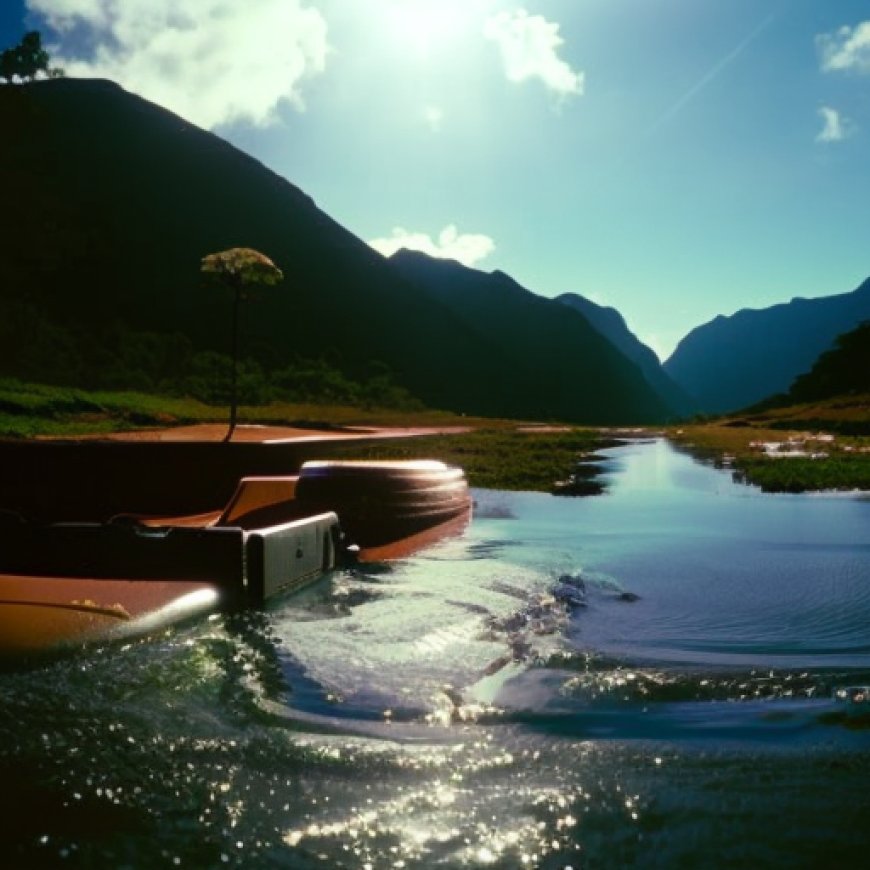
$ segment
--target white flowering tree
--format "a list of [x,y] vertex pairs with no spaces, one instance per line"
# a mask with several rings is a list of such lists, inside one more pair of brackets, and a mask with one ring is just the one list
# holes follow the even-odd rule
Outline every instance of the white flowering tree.
[[283,273],[267,256],[253,249],[240,247],[230,249],[207,255],[202,259],[201,270],[203,274],[214,278],[233,292],[231,403],[229,425],[224,441],[228,442],[232,437],[237,421],[237,403],[239,312],[241,302],[250,298],[258,287],[275,285],[283,280]]

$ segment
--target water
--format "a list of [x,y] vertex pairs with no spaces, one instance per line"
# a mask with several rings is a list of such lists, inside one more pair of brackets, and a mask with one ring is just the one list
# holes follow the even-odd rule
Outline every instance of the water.
[[353,868],[476,867],[864,867],[870,845],[870,717],[859,687],[870,684],[870,500],[856,496],[768,496],[732,483],[728,474],[697,464],[662,441],[607,450],[608,495],[583,500],[481,491],[469,533],[406,562],[339,573],[260,614],[207,619],[135,644],[102,648],[32,671],[0,675],[0,844],[5,866]]

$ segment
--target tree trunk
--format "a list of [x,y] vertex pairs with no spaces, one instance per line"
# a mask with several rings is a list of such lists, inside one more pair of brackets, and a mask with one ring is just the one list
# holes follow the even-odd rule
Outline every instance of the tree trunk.
[[231,352],[232,358],[231,381],[231,401],[229,425],[227,433],[223,439],[225,443],[230,441],[236,427],[237,419],[237,384],[239,318],[241,295],[240,289],[236,288],[233,307],[232,328],[232,343]]

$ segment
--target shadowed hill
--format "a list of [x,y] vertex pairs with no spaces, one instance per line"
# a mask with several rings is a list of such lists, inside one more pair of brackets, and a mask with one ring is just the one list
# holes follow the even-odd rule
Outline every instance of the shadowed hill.
[[833,348],[822,354],[816,361],[810,371],[798,377],[789,391],[788,399],[797,403],[853,394],[870,394],[870,320],[866,320],[855,329],[838,337]]
[[[0,292],[33,301],[51,319],[95,326],[118,318],[134,329],[184,332],[200,347],[226,350],[229,336],[229,298],[201,282],[198,263],[203,254],[242,244],[269,253],[287,277],[284,285],[244,309],[246,345],[273,359],[325,355],[346,372],[355,373],[375,359],[394,367],[396,376],[432,404],[500,412],[499,400],[466,376],[468,362],[480,343],[444,309],[414,295],[393,275],[382,258],[320,211],[301,191],[234,147],[109,82],[62,80],[0,89],[0,116],[3,120],[0,160],[3,188],[18,205],[4,220]],[[455,355],[442,355],[440,345],[418,341],[423,323],[432,334],[455,345]]]
[[750,406],[770,396],[786,392],[796,377],[810,370],[817,358],[832,346],[837,336],[854,328],[863,320],[870,318],[870,278],[857,289],[849,293],[814,299],[801,299],[759,310],[742,310],[729,317],[719,317],[691,331],[679,344],[673,354],[664,364],[665,371],[696,400],[702,409],[711,412],[727,412]]
[[[560,417],[581,397],[590,419],[627,419],[634,411],[646,419],[663,419],[671,412],[664,401],[654,393],[634,364],[628,360],[580,314],[553,300],[537,296],[502,272],[487,273],[466,267],[454,261],[433,258],[419,252],[400,250],[390,260],[402,274],[448,307],[469,326],[481,330],[488,336],[498,336],[519,375],[512,386],[518,391],[537,398],[536,415]],[[537,361],[533,370],[524,365],[527,360]]]
[[[244,348],[269,367],[299,357],[323,358],[352,378],[385,364],[397,381],[431,406],[487,415],[533,416],[547,409],[568,419],[586,422],[639,422],[659,416],[657,402],[626,377],[608,374],[620,366],[602,349],[601,378],[553,382],[539,373],[539,363],[554,352],[554,339],[540,336],[541,358],[516,353],[500,314],[470,322],[442,302],[410,286],[387,261],[321,211],[302,191],[221,139],[105,80],[60,80],[0,88],[0,181],[4,195],[0,255],[0,306],[30,305],[49,321],[77,325],[84,334],[120,320],[130,330],[184,333],[199,348],[227,351],[231,300],[201,281],[198,269],[202,255],[234,246],[248,246],[266,252],[286,275],[285,283],[244,308]],[[26,341],[26,336],[9,335],[2,369],[14,374],[15,342]]]
[[629,329],[621,313],[615,308],[599,305],[581,295],[574,293],[564,293],[555,299],[581,313],[595,329],[605,337],[630,360],[638,366],[649,384],[666,404],[680,416],[688,416],[696,410],[694,402],[690,398],[663,370],[660,360],[653,350],[639,340]]

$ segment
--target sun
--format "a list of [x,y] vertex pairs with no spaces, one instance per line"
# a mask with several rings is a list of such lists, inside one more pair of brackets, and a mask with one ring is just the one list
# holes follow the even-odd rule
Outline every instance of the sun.
[[421,59],[427,59],[435,53],[446,48],[468,30],[473,20],[474,3],[464,0],[389,0],[385,12],[385,23],[389,36],[405,50]]

